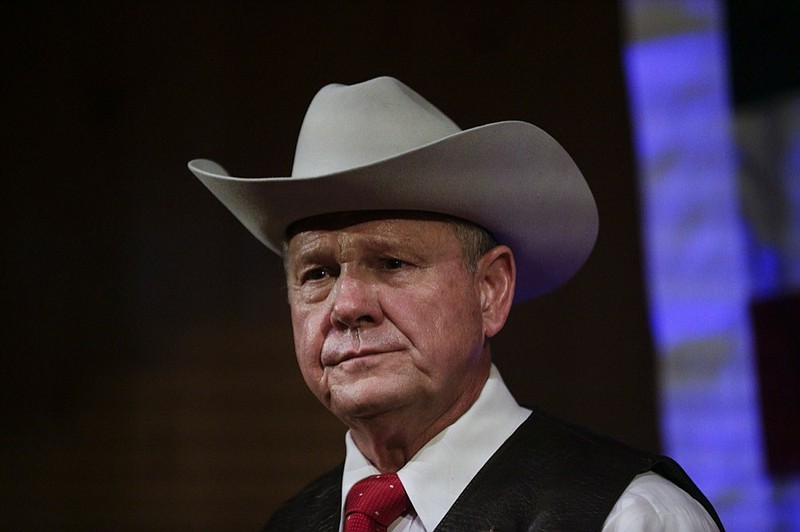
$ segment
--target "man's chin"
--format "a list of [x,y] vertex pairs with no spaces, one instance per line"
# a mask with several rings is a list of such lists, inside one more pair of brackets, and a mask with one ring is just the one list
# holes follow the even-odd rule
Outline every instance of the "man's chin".
[[346,422],[359,420],[364,421],[372,420],[396,411],[405,403],[402,399],[402,395],[396,390],[389,389],[385,386],[376,385],[366,386],[356,384],[344,387],[338,390],[334,388],[331,389],[330,408],[335,415]]

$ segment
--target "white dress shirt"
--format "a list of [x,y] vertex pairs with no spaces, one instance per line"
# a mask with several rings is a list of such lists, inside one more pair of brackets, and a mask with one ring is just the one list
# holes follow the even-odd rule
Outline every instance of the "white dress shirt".
[[[397,473],[406,490],[414,510],[400,518],[389,528],[389,532],[433,532],[457,498],[487,461],[529,416],[532,411],[518,405],[505,385],[496,367],[492,365],[489,378],[477,401],[466,413],[430,441]],[[612,509],[603,527],[604,532],[640,530],[655,531],[718,531],[717,527],[702,505],[678,487],[655,473],[646,473],[634,479]],[[348,430],[346,437],[346,455],[342,485],[342,510],[346,494],[357,481],[380,472],[359,452]]]

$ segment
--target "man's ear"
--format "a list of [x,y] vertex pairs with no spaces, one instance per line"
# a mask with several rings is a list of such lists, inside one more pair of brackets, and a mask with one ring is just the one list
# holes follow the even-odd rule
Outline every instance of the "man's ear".
[[506,322],[514,297],[516,277],[516,270],[515,261],[511,249],[506,246],[498,245],[490,250],[479,260],[476,272],[480,294],[484,333],[488,339],[500,331]]

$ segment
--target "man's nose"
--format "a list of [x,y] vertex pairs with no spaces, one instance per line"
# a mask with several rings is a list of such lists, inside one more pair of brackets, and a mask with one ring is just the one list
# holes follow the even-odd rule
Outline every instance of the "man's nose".
[[342,272],[337,280],[333,295],[333,305],[331,313],[331,322],[334,327],[345,329],[379,323],[382,319],[382,313],[378,300],[376,287],[367,279]]

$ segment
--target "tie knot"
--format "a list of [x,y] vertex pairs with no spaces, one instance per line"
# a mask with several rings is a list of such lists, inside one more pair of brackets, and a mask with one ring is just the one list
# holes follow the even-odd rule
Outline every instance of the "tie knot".
[[384,530],[410,507],[410,502],[403,486],[397,474],[381,474],[365,478],[355,484],[348,493],[345,506],[345,532],[370,532]]

